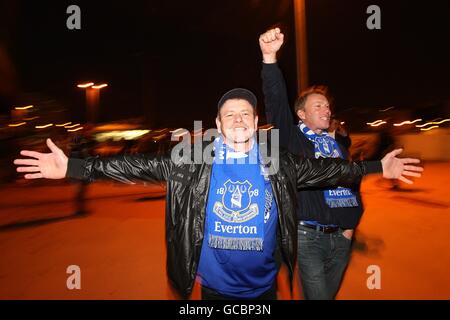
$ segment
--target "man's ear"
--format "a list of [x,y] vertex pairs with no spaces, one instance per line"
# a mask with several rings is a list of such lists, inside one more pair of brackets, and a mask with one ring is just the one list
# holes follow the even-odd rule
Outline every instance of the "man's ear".
[[217,116],[216,119],[216,126],[219,134],[221,133],[221,129],[219,128],[221,128],[221,124],[219,116]]
[[255,116],[254,125],[255,123],[255,130],[258,130],[258,116]]
[[305,111],[303,109],[299,109],[297,112],[297,115],[300,120],[304,121],[306,117]]

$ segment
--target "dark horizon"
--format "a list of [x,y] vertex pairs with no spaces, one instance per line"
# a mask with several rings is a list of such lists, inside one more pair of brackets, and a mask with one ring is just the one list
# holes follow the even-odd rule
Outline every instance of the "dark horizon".
[[[4,6],[10,10],[2,10],[2,30],[0,41],[6,47],[18,76],[17,96],[23,97],[23,93],[36,92],[55,101],[68,109],[72,117],[82,120],[85,115],[84,93],[75,85],[84,81],[107,82],[110,86],[101,93],[100,122],[143,116],[154,126],[191,126],[194,120],[203,120],[206,127],[212,125],[217,101],[222,93],[233,87],[242,86],[253,90],[258,95],[260,116],[264,122],[260,72],[261,56],[258,43],[258,35],[274,25],[281,27],[286,36],[284,48],[279,57],[279,63],[284,71],[292,104],[297,95],[296,80],[293,3],[289,0],[214,1],[185,2],[135,1],[130,5],[98,1],[94,3],[80,0],[76,3],[81,9],[81,30],[67,30],[66,25],[66,8],[73,3],[65,1],[44,5],[34,2],[8,0]],[[329,0],[314,1],[306,0],[307,12],[310,84],[327,84],[335,97],[337,114],[354,114],[395,106],[424,114],[426,107],[434,106],[443,111],[448,107],[450,82],[450,28],[447,14],[450,8],[448,1],[433,0],[426,6],[419,6],[407,1],[346,1],[344,6],[341,2]],[[381,7],[381,30],[367,30],[366,25],[366,9],[371,3]],[[8,97],[3,104],[1,113],[8,114],[12,104],[21,99]]]

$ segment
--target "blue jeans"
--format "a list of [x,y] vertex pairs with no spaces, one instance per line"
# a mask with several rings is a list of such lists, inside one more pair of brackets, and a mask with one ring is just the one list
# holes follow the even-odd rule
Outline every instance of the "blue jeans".
[[298,224],[298,266],[300,279],[305,299],[310,300],[330,300],[334,298],[339,289],[343,275],[349,261],[352,241],[344,237],[341,229],[333,233],[328,234],[305,227]]

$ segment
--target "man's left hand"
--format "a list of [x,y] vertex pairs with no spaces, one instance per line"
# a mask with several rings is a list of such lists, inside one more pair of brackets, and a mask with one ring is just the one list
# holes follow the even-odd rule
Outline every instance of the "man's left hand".
[[397,149],[387,154],[381,161],[383,170],[383,177],[389,179],[398,179],[408,184],[412,184],[414,182],[404,176],[417,177],[421,177],[421,174],[418,172],[423,172],[423,168],[419,166],[410,165],[420,163],[420,159],[408,158],[396,158],[404,149]]

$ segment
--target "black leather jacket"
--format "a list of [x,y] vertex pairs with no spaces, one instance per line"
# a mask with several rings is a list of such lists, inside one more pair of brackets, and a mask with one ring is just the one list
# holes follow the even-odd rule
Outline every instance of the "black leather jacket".
[[[166,230],[167,266],[168,276],[173,286],[184,297],[189,296],[192,290],[199,262],[204,233],[205,215],[212,165],[204,163],[196,164],[174,163],[169,156],[142,155],[124,155],[106,158],[93,157],[82,160],[69,158],[67,177],[89,180],[95,180],[101,178],[108,178],[128,183],[143,181],[153,182],[158,181],[167,181],[166,212]],[[368,173],[381,172],[381,162],[355,162],[351,163],[340,159],[327,159],[315,160],[299,158],[285,151],[280,151],[279,159],[271,159],[271,165],[278,161],[279,169],[276,173],[269,176],[278,210],[278,247],[292,277],[296,256],[297,220],[295,212],[297,188],[314,186],[335,185],[346,185]]]

